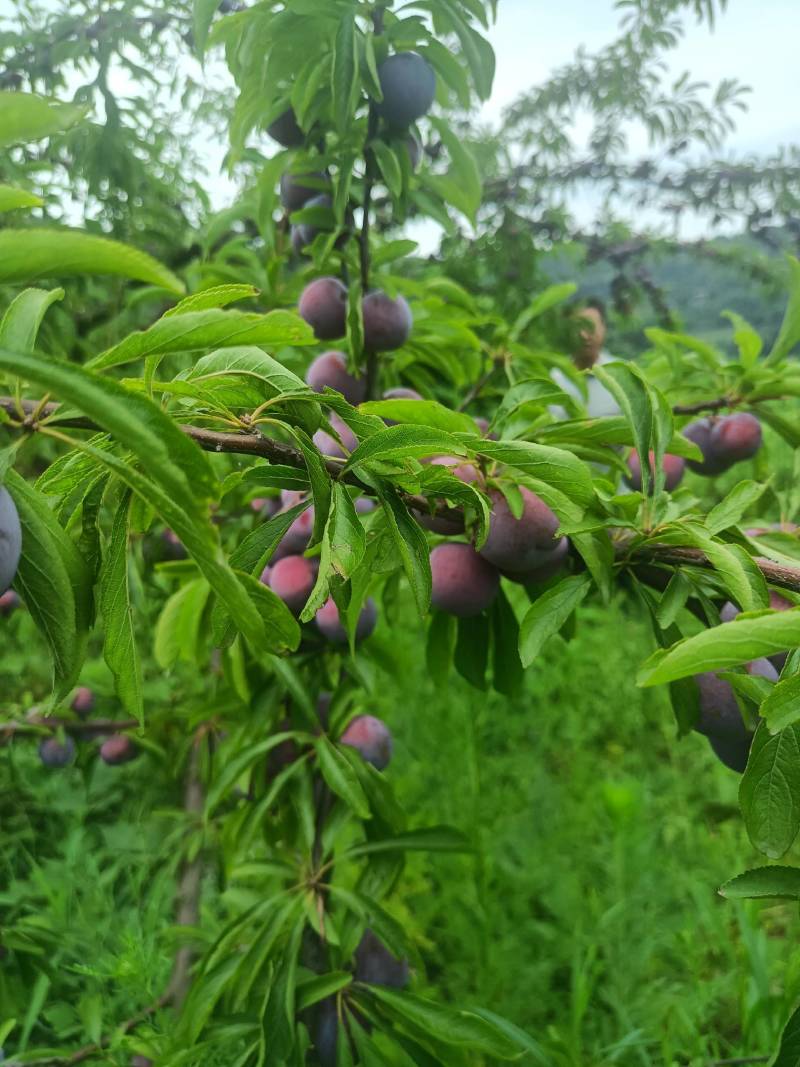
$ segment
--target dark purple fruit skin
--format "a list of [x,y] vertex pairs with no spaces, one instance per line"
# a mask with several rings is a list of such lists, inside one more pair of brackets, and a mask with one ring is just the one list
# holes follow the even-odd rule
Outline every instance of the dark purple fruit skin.
[[714,753],[725,766],[734,771],[741,774],[745,771],[753,738],[752,734],[747,733],[745,736],[733,738],[725,737],[709,737],[709,744]]
[[302,292],[298,306],[299,314],[313,329],[318,340],[326,341],[343,337],[346,331],[347,289],[339,279],[331,276],[326,276],[312,281]]
[[139,754],[139,750],[135,743],[125,735],[113,735],[105,740],[101,745],[99,751],[100,757],[107,765],[120,765],[135,759]]
[[39,757],[44,765],[51,768],[62,768],[71,763],[75,755],[75,744],[71,737],[67,736],[63,742],[54,737],[47,738],[40,742],[38,749]]
[[364,934],[355,952],[355,976],[358,981],[400,989],[408,985],[409,975],[409,968],[406,960],[398,960],[383,944],[369,928]]
[[314,1046],[320,1067],[337,1067],[337,1053],[338,1031],[339,1025],[335,999],[327,998],[320,1003],[314,1033]]
[[[322,454],[331,457],[344,458],[346,454],[339,442],[330,434],[323,430],[319,430],[314,433],[312,440]],[[332,414],[329,419],[331,426],[338,433],[341,440],[348,453],[353,452],[358,445],[358,441],[352,430],[339,416]]]
[[555,536],[560,521],[549,507],[535,494],[524,487],[519,487],[523,500],[523,513],[519,520],[514,517],[503,494],[496,489],[489,492],[492,503],[488,537],[480,552],[481,556],[502,571],[522,575],[527,574],[548,562],[547,554],[553,552],[558,546]]
[[[340,620],[338,609],[333,599],[329,598],[316,614],[315,621],[319,630],[331,643],[343,645],[347,643],[347,633]],[[355,638],[357,643],[366,639],[374,632],[377,621],[377,606],[372,598],[368,598],[362,608],[356,626]]]
[[[749,735],[749,731],[744,723],[732,688],[728,682],[719,678],[712,672],[704,672],[693,677],[699,688],[700,702],[700,713],[695,729],[706,736],[721,738],[741,738]],[[778,676],[774,667],[767,659],[761,658],[746,665],[746,669],[751,675],[763,677],[771,681],[776,681]]]
[[413,324],[413,318],[409,305],[401,295],[393,299],[381,290],[376,290],[363,297],[362,310],[364,333],[364,349],[369,352],[391,351],[400,348],[409,338]]
[[81,718],[86,718],[93,710],[95,706],[95,696],[93,692],[89,687],[82,686],[77,689],[71,704],[71,709]]
[[759,420],[751,414],[744,412],[739,412],[718,419],[711,432],[711,446],[720,455],[726,457],[730,465],[753,457],[760,448],[762,441],[762,430]]
[[509,580],[522,584],[546,582],[557,575],[563,568],[569,556],[569,539],[563,536],[557,543],[556,547],[551,551],[542,552],[539,563],[528,572],[520,573],[500,572]]
[[463,618],[473,617],[486,610],[496,597],[499,587],[499,574],[495,568],[478,554],[470,544],[451,542],[435,546],[430,555],[432,582],[431,604],[435,609]]
[[684,428],[682,432],[685,437],[697,444],[703,455],[703,460],[699,462],[691,459],[687,460],[688,467],[697,473],[709,476],[717,475],[727,469],[729,465],[723,461],[717,455],[711,444],[711,435],[714,424],[709,416],[695,421]]
[[0,486],[0,593],[5,593],[15,578],[21,554],[22,540],[22,532],[17,508],[11,496],[6,489]]
[[12,590],[8,590],[0,596],[0,617],[7,617],[20,607],[21,602],[17,593]]
[[436,86],[436,76],[430,64],[415,52],[405,52],[391,55],[378,66],[378,74],[384,99],[377,107],[378,112],[390,127],[397,129],[405,128],[428,112],[435,98]]
[[324,353],[316,358],[310,365],[306,374],[306,383],[316,392],[320,393],[327,387],[341,393],[350,404],[356,406],[365,399],[366,383],[363,378],[356,378],[347,371],[347,358],[344,353],[333,350]]
[[[308,245],[312,243],[319,233],[325,231],[309,222],[295,224],[292,227],[292,240],[295,251],[300,251]],[[303,205],[307,208],[323,208],[332,209],[333,201],[328,194],[315,195]]]
[[392,736],[387,726],[378,718],[368,715],[361,715],[351,720],[340,739],[341,744],[348,745],[360,753],[364,760],[370,763],[378,770],[384,770],[391,761],[393,746]]
[[267,133],[278,143],[287,148],[303,146],[305,139],[305,134],[299,126],[293,111],[290,107],[275,119],[267,128]]
[[[326,181],[326,175],[321,172],[313,172],[305,174],[292,174],[287,172],[282,175],[280,183],[280,198],[282,206],[289,212],[299,211],[313,198],[319,196]],[[308,185],[304,184],[307,180],[314,184]]]

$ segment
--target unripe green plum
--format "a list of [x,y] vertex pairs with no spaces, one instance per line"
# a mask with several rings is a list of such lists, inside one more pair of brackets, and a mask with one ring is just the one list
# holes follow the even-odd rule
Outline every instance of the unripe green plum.
[[80,686],[76,691],[71,704],[71,708],[80,718],[84,719],[94,710],[95,704],[95,693],[88,687],[84,686]]
[[61,741],[55,737],[46,738],[39,743],[38,752],[42,763],[49,768],[63,768],[73,761],[75,754],[75,744],[71,737],[67,736]]
[[131,738],[123,734],[116,734],[107,738],[101,745],[99,751],[100,758],[108,765],[118,765],[126,763],[136,758],[139,754],[139,748]]
[[276,562],[272,568],[267,583],[272,590],[286,605],[293,614],[299,615],[308,599],[314,587],[319,567],[318,559],[308,559],[301,555],[288,555]]
[[353,748],[368,762],[381,771],[387,767],[391,759],[393,748],[392,736],[387,726],[379,719],[370,715],[359,715],[351,721],[341,736],[340,743]]
[[362,303],[362,310],[364,333],[364,347],[367,352],[377,352],[390,351],[400,348],[409,338],[413,324],[413,317],[409,306],[405,299],[399,295],[393,299],[381,290],[374,290],[365,296]]
[[472,545],[459,542],[449,542],[437,546],[431,551],[430,560],[432,579],[432,589],[431,604],[435,609],[460,617],[472,617],[488,609],[496,597],[499,587],[499,575],[496,569],[476,552]]
[[310,365],[306,374],[306,383],[316,392],[321,393],[327,386],[342,394],[349,403],[355,406],[361,403],[365,398],[366,384],[364,379],[355,377],[347,370],[347,356],[339,351],[333,350],[324,353],[316,358]]
[[[341,645],[347,644],[347,633],[340,620],[338,608],[331,597],[316,613],[315,621],[320,633],[329,641],[334,644]],[[377,621],[377,608],[373,598],[368,598],[363,605],[356,625],[355,638],[357,643],[367,639],[374,631]]]
[[294,174],[287,172],[282,175],[280,183],[280,198],[282,206],[290,213],[301,210],[307,202],[318,196],[327,184],[327,176],[322,172],[314,172],[302,174]]
[[0,593],[5,593],[12,583],[16,575],[21,554],[22,540],[22,532],[17,508],[11,496],[6,489],[0,486]]
[[401,52],[390,56],[379,65],[378,74],[384,99],[377,106],[378,112],[390,127],[397,129],[405,128],[426,114],[434,101],[436,89],[436,76],[433,69],[423,57],[414,52]]
[[294,111],[290,107],[273,121],[267,128],[267,133],[278,143],[284,147],[289,148],[303,146],[305,139],[305,134],[298,124]]
[[326,341],[343,337],[346,331],[347,289],[339,279],[331,276],[326,276],[316,279],[307,285],[301,295],[298,306],[299,315],[312,327],[318,340]]
[[[667,492],[672,492],[680,483],[684,475],[685,463],[684,458],[670,454],[665,454],[663,458],[663,468],[665,476],[665,488]],[[641,466],[638,454],[635,450],[630,453],[627,462],[630,473],[626,479],[631,488],[637,491],[641,491],[642,487]],[[655,455],[652,449],[649,453],[651,479],[655,477],[654,459]]]
[[344,458],[346,454],[354,451],[358,444],[358,440],[352,430],[339,416],[332,414],[329,419],[330,424],[338,434],[347,453],[335,438],[324,430],[319,430],[315,432],[312,439],[316,446],[323,455],[330,457]]
[[558,546],[555,536],[559,523],[557,516],[537,495],[524,487],[518,487],[524,503],[521,518],[515,518],[503,494],[497,490],[490,490],[489,495],[492,501],[488,538],[480,551],[481,556],[503,572],[522,575],[529,574],[548,561],[546,553],[553,552]]
[[400,989],[404,988],[409,982],[409,968],[407,960],[398,960],[385,946],[371,930],[367,928],[355,952],[355,976],[358,981]]

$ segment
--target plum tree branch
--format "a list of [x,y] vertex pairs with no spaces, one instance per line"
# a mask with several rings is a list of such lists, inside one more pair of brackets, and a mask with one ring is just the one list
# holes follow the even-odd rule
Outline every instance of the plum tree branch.
[[105,719],[95,719],[85,722],[57,717],[35,716],[23,721],[11,721],[0,724],[0,744],[17,734],[27,735],[39,734],[43,731],[55,732],[62,729],[67,734],[85,737],[92,737],[115,733],[138,728],[140,724],[136,719],[115,720]]

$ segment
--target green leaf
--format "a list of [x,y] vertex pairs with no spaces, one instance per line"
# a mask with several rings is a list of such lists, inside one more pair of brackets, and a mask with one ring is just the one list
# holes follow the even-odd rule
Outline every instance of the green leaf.
[[297,736],[294,732],[283,731],[273,734],[260,742],[247,744],[245,748],[232,756],[228,753],[226,762],[221,768],[219,774],[209,789],[206,800],[205,811],[206,818],[210,817],[221,802],[241,778],[270,752],[287,741],[291,741]]
[[782,1033],[780,1045],[775,1057],[771,1062],[770,1067],[796,1067],[800,1061],[800,1008],[797,1008],[787,1022]]
[[43,200],[37,196],[25,190],[6,185],[0,184],[0,213],[23,208],[30,208],[42,206]]
[[335,971],[327,974],[317,975],[298,982],[297,987],[297,1011],[301,1012],[328,997],[333,995],[352,984],[353,978],[352,973],[344,971]]
[[519,689],[523,676],[523,669],[519,654],[519,626],[516,617],[503,589],[500,588],[491,609],[492,639],[492,670],[493,686],[496,691],[508,696],[513,696]]
[[739,615],[731,622],[712,628],[678,642],[666,651],[658,651],[645,662],[639,673],[638,685],[653,686],[706,671],[720,670],[800,646],[800,610],[790,609],[782,612],[767,612],[757,615]]
[[654,424],[653,397],[640,373],[631,364],[614,362],[600,366],[595,366],[593,373],[617,401],[631,428],[642,474],[642,491],[647,496],[650,478],[649,451],[653,442]]
[[736,484],[723,500],[712,508],[705,520],[705,526],[712,535],[720,532],[739,523],[745,514],[760,498],[768,486],[768,482],[757,483],[749,480],[744,480]]
[[20,92],[0,91],[0,147],[40,139],[67,129],[85,117],[87,111],[86,107],[63,103],[37,95]]
[[401,197],[403,189],[403,173],[396,154],[391,146],[382,140],[376,140],[371,143],[370,148],[374,155],[383,180],[390,193],[397,199]]
[[510,330],[509,339],[512,343],[517,342],[529,325],[533,321],[546,311],[570,298],[577,291],[577,285],[573,283],[562,283],[550,286],[536,296],[528,307],[517,317]]
[[787,260],[789,271],[789,298],[784,318],[777,338],[766,362],[773,363],[787,356],[800,341],[800,260],[788,255]]
[[536,480],[544,486],[550,486],[567,498],[584,507],[588,506],[594,499],[594,490],[590,469],[570,451],[550,446],[521,441],[492,441],[481,439],[472,446],[476,452],[492,460],[505,464]]
[[351,499],[344,486],[338,482],[332,482],[332,501],[322,540],[319,571],[315,585],[301,614],[301,621],[310,621],[328,598],[331,580],[334,574],[345,580],[351,577],[363,559],[366,549],[366,536]]
[[469,451],[458,439],[449,433],[426,426],[408,425],[397,425],[382,429],[360,443],[352,453],[342,469],[346,472],[370,461],[396,459],[441,454],[465,456]]
[[790,726],[771,736],[763,722],[756,731],[745,772],[740,785],[739,798],[747,831],[753,845],[770,858],[778,859],[790,848],[800,828],[800,725]]
[[448,1045],[468,1049],[472,1053],[481,1053],[504,1060],[517,1059],[527,1049],[515,1032],[516,1028],[498,1025],[490,1013],[479,1013],[463,1009],[450,1008],[407,992],[402,992],[375,985],[361,987],[365,994],[375,1001],[392,1017],[410,1025],[424,1034],[426,1038]]
[[470,684],[481,691],[485,691],[487,687],[487,673],[489,662],[490,634],[489,619],[485,612],[473,617],[461,618],[457,619],[457,634],[453,660],[454,665],[459,674]]
[[355,845],[348,849],[348,855],[354,858],[378,853],[416,851],[451,853],[470,853],[474,851],[474,847],[466,836],[449,826],[436,826],[412,831],[381,839]]
[[345,757],[325,735],[320,735],[315,742],[319,763],[320,771],[327,785],[337,796],[341,797],[357,816],[362,819],[369,819],[371,814],[368,801],[353,769]]
[[45,313],[52,304],[64,298],[64,289],[56,289],[51,291],[29,288],[18,294],[8,307],[0,323],[0,347],[14,352],[29,353],[34,350],[37,334]]
[[57,697],[63,697],[75,684],[84,658],[92,612],[91,592],[92,580],[84,561],[42,496],[11,469],[6,476],[5,485],[16,505],[22,530],[22,554],[14,583],[35,623],[47,642],[52,656],[54,673],[53,689]]
[[155,632],[154,653],[157,664],[163,669],[167,669],[180,659],[189,662],[198,662],[198,657],[201,625],[205,608],[211,590],[205,579],[199,578],[187,583],[168,599],[159,617]]
[[441,688],[448,684],[451,666],[454,654],[457,630],[455,617],[442,612],[433,611],[426,644],[426,665],[430,676],[435,685]]
[[174,306],[165,312],[162,318],[205,310],[224,307],[231,303],[246,299],[250,299],[258,296],[260,291],[255,287],[249,284],[226,284],[205,289],[187,296]]
[[[455,206],[459,207],[471,222],[475,223],[478,210],[482,200],[482,186],[479,169],[473,155],[449,124],[443,120],[429,116],[429,121],[438,133],[448,153],[450,164],[447,174],[448,181],[458,189],[458,199]],[[428,176],[428,183],[436,187],[439,180],[436,176]]]
[[470,416],[448,409],[437,401],[405,399],[396,399],[365,402],[359,405],[359,412],[375,415],[408,425],[426,426],[453,434],[458,433],[477,434],[475,422]]
[[739,351],[740,361],[744,369],[750,369],[755,365],[763,348],[763,340],[755,329],[740,315],[732,311],[723,311],[722,315],[729,320],[734,328],[734,340]]
[[777,684],[773,686],[760,708],[760,714],[764,719],[770,732],[774,734],[786,727],[800,721],[800,674],[795,674],[779,680]]
[[426,615],[430,606],[432,583],[428,543],[426,538],[419,525],[413,518],[395,490],[386,483],[379,490],[380,497],[388,529],[402,561],[404,571],[409,582],[420,617]]
[[[96,370],[122,365],[152,355],[164,355],[177,352],[226,348],[240,349],[231,358],[239,361],[225,364],[221,353],[206,357],[201,369],[195,368],[195,377],[232,370],[269,379],[277,374],[278,364],[264,353],[248,346],[310,345],[314,343],[313,331],[293,312],[278,310],[262,315],[222,309],[207,309],[163,317],[146,330],[132,334],[91,361],[89,366]],[[258,359],[257,352],[263,359],[262,367],[271,368],[262,375],[249,362]],[[297,375],[291,377],[307,389]],[[288,379],[291,374],[286,368],[281,368]]]
[[103,649],[105,661],[114,676],[116,693],[127,712],[143,725],[144,719],[141,667],[133,627],[127,562],[128,520],[130,497],[127,493],[120,503],[115,514],[99,580],[99,603],[104,622]]
[[105,238],[65,229],[37,228],[24,230],[0,229],[0,282],[31,282],[41,278],[112,274],[149,283],[179,293],[183,291],[183,283],[171,272],[148,254],[130,246]]
[[544,592],[531,606],[521,623],[519,642],[521,660],[524,667],[528,667],[537,657],[546,641],[560,630],[575,609],[583,600],[591,587],[591,581],[587,575],[576,575],[563,578],[558,584]]
[[331,79],[331,97],[336,128],[340,134],[345,133],[353,121],[359,94],[358,65],[356,45],[356,33],[355,16],[351,10],[341,15],[334,43]]
[[756,899],[763,898],[800,899],[800,868],[781,866],[766,866],[746,871],[723,884],[718,892],[727,899]]
[[221,0],[193,0],[193,16],[194,46],[197,54],[201,59],[204,55],[209,31],[214,15],[220,5]]

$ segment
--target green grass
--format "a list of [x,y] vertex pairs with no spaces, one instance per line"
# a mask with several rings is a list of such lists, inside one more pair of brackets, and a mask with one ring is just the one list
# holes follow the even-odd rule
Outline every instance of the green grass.
[[791,961],[795,915],[791,906],[738,905],[724,901],[715,891],[724,880],[761,860],[748,843],[737,808],[738,776],[718,764],[704,739],[695,734],[680,741],[663,691],[636,689],[635,667],[651,649],[643,621],[619,604],[610,613],[587,607],[571,642],[553,641],[526,678],[524,692],[512,700],[476,692],[455,678],[446,690],[435,691],[409,646],[398,653],[416,664],[377,708],[396,734],[397,754],[390,773],[415,823],[450,821],[475,836],[481,850],[475,861],[438,856],[413,862],[402,904],[424,939],[427,981],[457,1002],[474,1002],[504,1014],[540,1038],[559,1065],[700,1065],[718,1058],[770,1053],[800,986],[797,964]]

